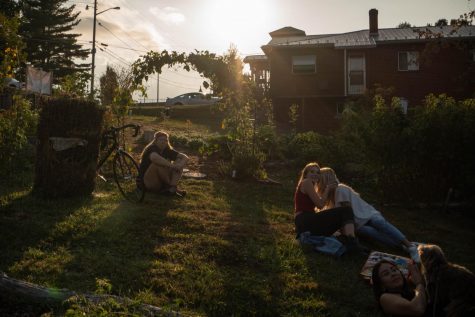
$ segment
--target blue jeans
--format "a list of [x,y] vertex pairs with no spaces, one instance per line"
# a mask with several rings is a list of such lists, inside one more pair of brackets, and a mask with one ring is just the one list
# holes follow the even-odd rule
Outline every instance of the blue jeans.
[[357,235],[370,239],[372,239],[383,244],[394,247],[399,247],[402,241],[407,238],[394,226],[390,223],[380,214],[375,214],[377,215],[372,216],[368,222],[357,230]]

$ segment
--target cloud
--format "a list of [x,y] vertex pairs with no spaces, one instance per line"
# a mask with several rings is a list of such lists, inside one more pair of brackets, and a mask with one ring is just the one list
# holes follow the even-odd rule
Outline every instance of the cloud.
[[176,25],[180,24],[184,22],[186,18],[185,17],[178,9],[171,7],[166,7],[162,9],[161,9],[157,7],[153,7],[149,9],[150,13],[162,21],[168,24],[176,24]]

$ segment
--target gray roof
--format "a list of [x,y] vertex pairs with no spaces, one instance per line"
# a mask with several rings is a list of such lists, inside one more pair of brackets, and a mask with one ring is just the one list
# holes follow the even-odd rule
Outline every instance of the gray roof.
[[[374,35],[370,35],[368,30],[364,30],[339,34],[317,35],[313,35],[297,37],[288,37],[274,38],[265,46],[284,47],[307,46],[316,47],[323,47],[328,46],[341,49],[348,48],[360,48],[375,47],[377,43],[403,42],[424,41],[434,37],[449,38],[475,38],[475,26],[461,26],[459,29],[452,26],[433,27],[392,28],[386,29],[379,29],[378,34]],[[421,32],[426,32],[424,36]]]
[[252,61],[267,61],[267,59],[268,59],[266,55],[248,55],[242,60],[247,63],[247,62]]

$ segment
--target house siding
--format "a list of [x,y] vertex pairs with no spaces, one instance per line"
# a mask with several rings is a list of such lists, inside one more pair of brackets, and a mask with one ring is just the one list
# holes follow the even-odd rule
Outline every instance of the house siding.
[[[336,110],[338,103],[342,103],[349,96],[345,96],[345,81],[344,50],[331,48],[303,48],[294,48],[276,49],[267,54],[269,58],[271,72],[270,91],[274,106],[275,116],[279,125],[284,126],[288,125],[288,112],[291,104],[299,104],[299,112],[298,130],[315,130],[319,132],[326,133],[339,127],[339,121]],[[393,43],[391,44],[379,44],[375,47],[363,49],[347,49],[346,55],[359,54],[365,56],[365,66],[366,88],[373,88],[377,83],[383,87],[394,87],[394,96],[405,97],[409,102],[410,106],[420,105],[427,94],[432,93],[438,94],[445,93],[458,99],[473,97],[475,90],[475,82],[474,63],[468,50],[437,46],[427,54],[425,50],[427,43]],[[316,55],[316,72],[312,74],[292,74],[292,57],[296,55]],[[419,71],[398,71],[398,53],[402,51],[418,51],[420,55]]]
[[[426,44],[410,44],[406,45],[380,45],[375,49],[366,49],[367,88],[374,87],[375,84],[379,84],[385,87],[394,87],[396,96],[404,97],[409,100],[409,104],[416,105],[421,104],[425,96],[431,93],[438,94],[445,93],[453,97],[458,99],[471,97],[475,90],[475,85],[473,69],[473,64],[470,60],[468,51],[459,49],[453,49],[447,48],[425,51]],[[420,55],[419,71],[398,71],[398,52],[402,51],[418,51]]]
[[[271,96],[278,98],[298,97],[335,96],[340,96],[344,93],[343,72],[343,52],[330,49],[302,49],[300,50],[284,50],[278,54],[272,54],[270,57],[271,81]],[[312,74],[296,74],[292,73],[292,56],[299,55],[316,55],[316,72]]]

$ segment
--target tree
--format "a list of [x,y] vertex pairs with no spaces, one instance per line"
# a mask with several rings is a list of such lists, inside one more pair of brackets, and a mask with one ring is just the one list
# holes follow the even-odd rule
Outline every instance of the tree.
[[400,28],[410,28],[412,27],[411,24],[405,21],[406,22],[403,22],[399,23],[397,27]]
[[59,83],[57,92],[64,95],[68,95],[74,97],[81,97],[85,98],[88,96],[87,85],[90,78],[89,74],[78,72],[72,74],[64,76]]
[[119,85],[118,80],[118,75],[115,69],[111,66],[107,65],[105,73],[100,77],[100,97],[102,105],[105,106],[112,104],[114,98],[115,92]]
[[19,6],[17,2],[13,0],[3,0],[1,1],[0,2],[0,13],[4,14],[7,17],[11,18],[15,16],[19,13]]
[[83,48],[77,43],[77,39],[80,35],[71,32],[76,25],[81,21],[78,18],[79,12],[74,13],[75,5],[65,6],[66,0],[23,0],[21,8],[22,12],[20,32],[26,43],[26,52],[28,56],[28,60],[36,67],[41,68],[45,71],[53,71],[56,83],[65,76],[78,72],[84,72],[90,69],[90,64],[83,63],[79,64],[74,61],[76,59],[86,59],[89,55],[89,50]]
[[448,24],[448,23],[447,19],[443,18],[435,22],[434,26],[447,26]]
[[9,18],[0,12],[0,78],[9,77],[14,77],[19,67],[20,63],[24,61],[24,55],[22,51],[24,44],[18,36],[18,32],[19,22],[17,17],[13,17]]

